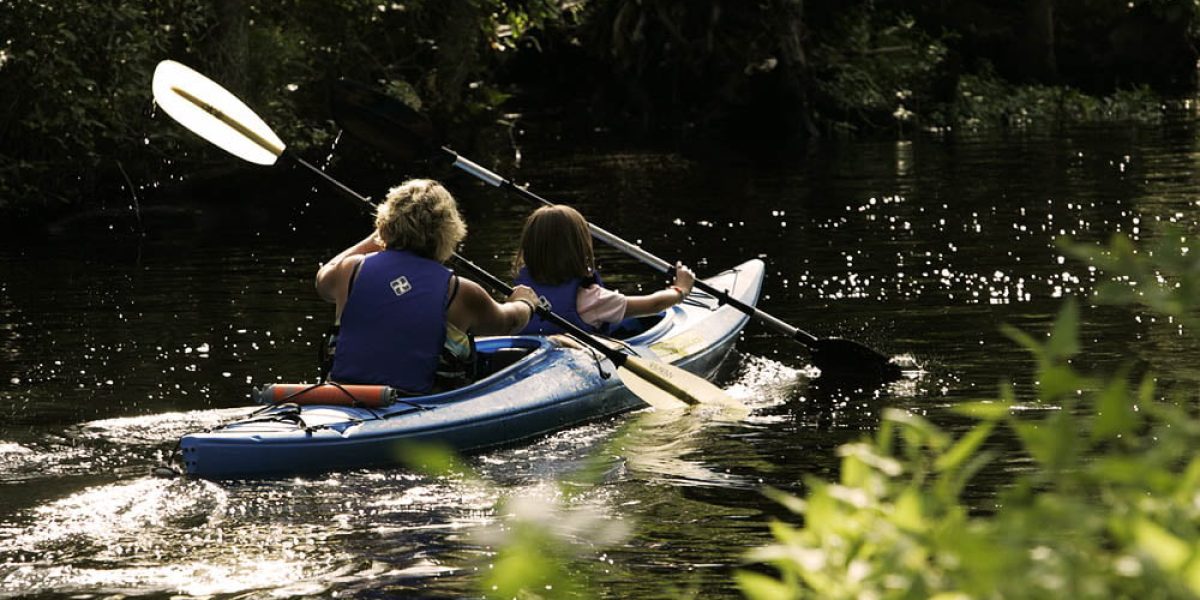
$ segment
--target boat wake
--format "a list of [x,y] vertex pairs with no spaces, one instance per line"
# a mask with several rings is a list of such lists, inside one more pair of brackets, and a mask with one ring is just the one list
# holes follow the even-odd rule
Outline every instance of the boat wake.
[[214,426],[237,416],[243,416],[253,409],[237,408],[162,414],[92,421],[76,425],[60,433],[51,434],[39,439],[18,441],[0,441],[0,482],[11,483],[32,482],[51,477],[113,474],[125,476],[142,476],[153,467],[167,463],[180,436],[187,432]]

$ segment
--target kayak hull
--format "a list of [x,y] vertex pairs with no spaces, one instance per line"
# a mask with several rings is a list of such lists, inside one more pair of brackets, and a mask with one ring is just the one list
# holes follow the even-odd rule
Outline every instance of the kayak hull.
[[[467,386],[440,394],[408,398],[381,409],[323,405],[269,407],[213,430],[185,435],[179,444],[186,473],[205,478],[263,477],[402,465],[414,444],[436,444],[465,454],[520,442],[583,423],[647,406],[622,385],[611,362],[593,350],[559,346],[545,338],[533,336],[480,338],[478,345],[480,356],[521,355],[520,359]],[[623,341],[643,358],[667,362],[701,376],[711,377],[731,351],[749,316],[700,293],[673,308],[648,329]],[[749,306],[756,305],[763,280],[763,262],[752,260],[705,280]]]

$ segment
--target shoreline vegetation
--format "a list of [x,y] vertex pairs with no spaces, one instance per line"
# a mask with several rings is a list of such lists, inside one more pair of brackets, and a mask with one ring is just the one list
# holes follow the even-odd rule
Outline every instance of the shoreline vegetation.
[[109,197],[137,197],[137,190],[161,188],[222,163],[219,151],[206,148],[155,111],[148,84],[156,62],[169,57],[199,69],[247,101],[299,153],[328,153],[339,134],[328,110],[327,83],[342,77],[373,83],[431,117],[460,148],[503,129],[503,114],[524,109],[555,116],[566,127],[651,144],[709,141],[733,148],[779,146],[841,136],[955,135],[977,131],[1049,127],[1057,123],[1106,120],[1144,123],[1195,116],[1198,7],[1193,3],[1153,0],[1098,7],[1085,0],[1033,0],[1017,4],[986,0],[936,7],[913,1],[694,3],[682,0],[512,1],[442,2],[189,0],[68,5],[18,0],[0,6],[0,196],[0,215],[46,221]]

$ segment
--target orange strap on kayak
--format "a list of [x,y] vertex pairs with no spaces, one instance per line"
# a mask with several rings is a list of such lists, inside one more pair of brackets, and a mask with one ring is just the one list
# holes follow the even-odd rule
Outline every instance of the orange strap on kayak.
[[302,405],[332,405],[377,408],[393,403],[397,395],[395,388],[379,385],[348,385],[332,383],[318,384],[268,384],[260,390],[255,390],[258,402],[265,404],[275,404],[292,403]]

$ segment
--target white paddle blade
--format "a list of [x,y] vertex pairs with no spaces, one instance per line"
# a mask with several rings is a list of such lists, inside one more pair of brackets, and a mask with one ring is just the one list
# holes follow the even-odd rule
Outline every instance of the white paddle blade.
[[273,165],[286,146],[263,120],[234,95],[203,75],[180,63],[168,59],[159,63],[154,72],[152,88],[155,101],[168,115],[193,132],[235,156],[247,161],[263,165]]

